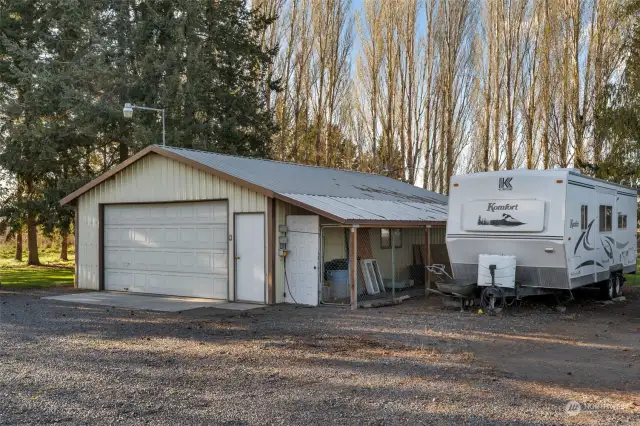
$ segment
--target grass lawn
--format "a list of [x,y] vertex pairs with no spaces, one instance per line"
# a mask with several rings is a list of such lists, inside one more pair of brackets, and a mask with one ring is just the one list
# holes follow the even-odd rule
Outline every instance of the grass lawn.
[[26,266],[26,260],[29,254],[26,250],[23,254],[24,262],[19,262],[13,259],[15,253],[13,247],[8,247],[0,246],[0,279],[3,289],[45,288],[59,286],[72,286],[74,281],[73,252],[69,253],[69,261],[64,262],[59,259],[59,250],[47,249],[40,252],[40,261],[43,266]]
[[625,275],[626,280],[626,284],[624,285],[634,285],[634,278],[635,280],[635,285],[639,285],[640,287],[640,258],[638,258],[637,263],[637,271],[635,276],[635,278],[633,274],[629,274]]

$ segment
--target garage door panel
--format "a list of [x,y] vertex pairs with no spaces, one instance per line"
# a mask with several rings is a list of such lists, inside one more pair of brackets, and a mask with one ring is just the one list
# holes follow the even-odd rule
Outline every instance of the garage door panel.
[[105,221],[112,225],[125,225],[154,224],[181,221],[180,223],[197,225],[198,224],[227,224],[227,207],[225,202],[187,202],[185,203],[151,204],[111,205],[107,206],[109,211],[105,211]]
[[105,207],[105,288],[111,290],[196,297],[227,298],[228,278],[227,202],[207,202],[189,203],[177,203],[138,205],[117,205]]
[[120,264],[120,255],[119,250],[110,250],[106,249],[104,253],[104,258],[105,268],[117,268]]
[[183,226],[179,228],[173,227],[134,227],[130,228],[110,226],[105,226],[105,247],[136,248],[181,248],[186,247],[200,249],[227,249],[226,225],[212,225],[205,227]]
[[176,228],[164,228],[163,231],[164,240],[160,242],[165,243],[177,243],[178,241],[178,229]]
[[197,273],[224,274],[228,273],[227,253],[223,251],[196,251],[192,250],[166,251],[151,249],[124,250],[120,249],[106,249],[105,254],[105,268],[117,270],[131,270],[165,272],[175,272],[182,271],[188,273],[192,272]]
[[120,242],[122,238],[121,234],[122,230],[118,228],[113,228],[109,231],[111,232],[106,232],[106,227],[105,230],[105,246],[111,246],[120,245]]
[[137,222],[148,223],[149,221],[150,215],[149,208],[147,207],[143,207],[139,208],[136,208],[133,212],[133,219]]
[[104,277],[109,280],[111,286],[110,290],[137,293],[172,295],[187,297],[227,298],[226,287],[227,280],[226,277],[212,277],[204,274],[198,275],[194,275],[147,273],[134,271],[130,272],[110,272]]
[[133,273],[129,272],[117,271],[105,271],[105,284],[108,283],[109,284],[106,288],[110,290],[121,291],[129,291],[129,288],[133,288]]

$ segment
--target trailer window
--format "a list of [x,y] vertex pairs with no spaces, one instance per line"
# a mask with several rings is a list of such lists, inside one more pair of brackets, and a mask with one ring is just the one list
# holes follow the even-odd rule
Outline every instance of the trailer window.
[[604,205],[600,205],[599,210],[599,228],[600,232],[612,232],[612,206]]
[[581,230],[585,230],[587,229],[588,219],[588,205],[582,205],[581,208]]
[[380,233],[381,249],[391,249],[391,232],[393,232],[393,240],[395,248],[402,248],[402,236],[401,229],[395,229],[381,228]]
[[618,229],[627,229],[627,215],[625,214],[618,214]]

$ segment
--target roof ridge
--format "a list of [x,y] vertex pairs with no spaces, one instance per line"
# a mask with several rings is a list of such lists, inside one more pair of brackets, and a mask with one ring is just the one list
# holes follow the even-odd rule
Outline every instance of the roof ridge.
[[304,164],[286,161],[276,160],[266,158],[242,156],[211,151],[207,151],[190,148],[168,146],[164,146],[155,144],[155,146],[162,149],[179,150],[183,150],[208,154],[212,154],[229,157],[244,159],[255,160],[301,167],[315,168],[322,169],[345,172],[348,173],[354,173],[363,174],[369,176],[377,176],[382,178],[393,179],[391,180],[403,182],[387,176],[371,172],[366,172],[355,170],[351,170],[322,166]]

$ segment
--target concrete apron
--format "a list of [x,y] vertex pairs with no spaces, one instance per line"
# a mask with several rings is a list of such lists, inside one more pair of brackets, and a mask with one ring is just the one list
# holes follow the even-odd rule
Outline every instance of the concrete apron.
[[222,300],[195,298],[188,298],[171,296],[145,295],[101,291],[103,292],[87,292],[44,297],[42,299],[54,300],[82,304],[98,305],[129,309],[159,311],[166,312],[175,312],[208,307],[227,310],[242,311],[250,310],[264,307],[265,305],[241,303],[235,303]]

